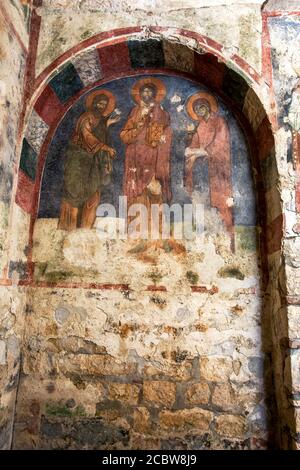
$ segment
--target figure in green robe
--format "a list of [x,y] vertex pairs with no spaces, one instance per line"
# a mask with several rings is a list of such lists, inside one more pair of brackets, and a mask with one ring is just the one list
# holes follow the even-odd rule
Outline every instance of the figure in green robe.
[[96,217],[96,210],[100,203],[101,189],[110,183],[112,171],[112,161],[116,155],[116,151],[111,147],[109,132],[109,126],[119,121],[120,115],[112,116],[115,106],[115,99],[111,92],[104,90],[99,90],[89,95],[86,101],[87,111],[80,116],[77,122],[75,131],[67,150],[64,171],[64,180],[63,193],[58,228],[69,231],[78,227],[85,228],[92,228]]

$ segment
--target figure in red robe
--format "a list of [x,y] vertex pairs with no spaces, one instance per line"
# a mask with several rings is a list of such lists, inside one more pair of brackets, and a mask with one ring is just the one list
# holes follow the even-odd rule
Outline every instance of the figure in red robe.
[[216,99],[210,94],[203,92],[199,92],[190,98],[187,105],[187,111],[191,117],[199,122],[196,131],[193,135],[190,144],[185,153],[186,158],[185,163],[185,186],[190,196],[193,190],[193,171],[196,160],[202,157],[208,159],[210,199],[211,206],[217,208],[221,218],[231,238],[231,246],[234,251],[234,237],[232,208],[233,202],[233,195],[231,175],[231,163],[230,140],[229,130],[226,120],[217,113],[218,107]]
[[160,104],[166,94],[166,90],[162,81],[154,77],[150,77],[136,82],[132,90],[133,97],[137,104],[131,111],[127,120],[120,134],[120,138],[126,145],[123,189],[129,207],[133,204],[144,204],[148,210],[148,218],[151,213],[151,205],[170,201],[171,197],[170,180],[170,153],[172,137],[172,131],[170,125],[170,117]]

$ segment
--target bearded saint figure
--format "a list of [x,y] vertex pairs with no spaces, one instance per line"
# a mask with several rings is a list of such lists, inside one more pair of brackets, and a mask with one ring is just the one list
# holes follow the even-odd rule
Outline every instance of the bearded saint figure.
[[115,98],[111,92],[103,89],[92,93],[86,98],[86,105],[87,111],[80,116],[77,122],[74,134],[66,152],[66,159],[64,169],[64,175],[63,194],[58,225],[59,229],[70,231],[78,227],[85,228],[92,228],[96,217],[96,211],[100,201],[101,188],[110,183],[112,168],[112,160],[116,157],[116,152],[110,145],[109,126],[119,121],[120,115],[111,117],[116,105]]
[[120,134],[121,141],[126,144],[124,182],[123,181],[124,194],[127,198],[128,208],[133,204],[142,204],[147,207],[149,216],[152,204],[168,203],[171,199],[170,178],[170,155],[172,136],[172,131],[170,125],[170,116],[160,105],[166,94],[166,89],[162,81],[154,77],[150,77],[136,82],[132,89],[132,96],[136,103],[131,112]]
[[233,194],[231,176],[231,163],[230,138],[228,125],[225,119],[218,114],[218,105],[215,97],[205,92],[198,92],[189,98],[186,108],[189,115],[192,119],[198,122],[196,130],[192,136],[191,141],[185,152],[185,185],[187,192],[191,195],[193,191],[193,172],[196,160],[199,158],[204,158],[208,160],[209,183],[210,193],[210,202],[211,206],[217,208],[221,218],[231,238],[231,247],[234,251],[234,239],[232,207],[233,203]]

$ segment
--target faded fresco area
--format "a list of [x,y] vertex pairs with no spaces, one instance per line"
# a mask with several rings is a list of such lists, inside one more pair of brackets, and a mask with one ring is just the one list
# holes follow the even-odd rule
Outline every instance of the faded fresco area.
[[[248,152],[242,132],[232,115],[219,98],[187,79],[163,75],[123,78],[109,83],[81,98],[66,115],[57,130],[49,149],[43,176],[38,219],[35,224],[34,243],[35,280],[112,282],[130,284],[132,279],[132,267],[138,274],[139,282],[148,285],[153,267],[160,282],[165,283],[164,276],[171,270],[179,281],[191,283],[184,271],[192,273],[193,284],[210,284],[230,274],[239,279],[252,275],[253,267],[249,260],[256,262],[255,205]],[[202,204],[204,208],[204,226],[201,233],[194,232],[192,237],[185,237],[182,221],[173,219],[170,236],[164,236],[159,228],[159,241],[148,240],[146,235],[136,239],[120,238],[120,231],[126,223],[129,230],[134,216],[122,214],[119,196],[126,196],[128,208],[133,204],[141,203],[150,210],[152,204],[176,204],[183,208],[185,204]],[[228,266],[224,267],[224,275],[219,276],[201,272],[201,266],[214,249],[226,253]],[[112,204],[117,211],[113,218],[100,204]],[[105,232],[114,231],[115,236],[105,237]],[[170,283],[174,285],[174,280],[167,276]]]
[[288,255],[286,270],[289,274],[288,293],[300,293],[300,277],[295,264],[292,260],[294,256],[298,256],[299,250],[299,243],[298,236],[300,232],[300,23],[299,16],[292,16],[287,18],[270,18],[269,22],[272,41],[272,59],[274,79],[274,87],[276,102],[278,109],[278,118],[279,128],[277,132],[280,154],[285,156],[279,160],[279,170],[285,180],[285,195],[283,199],[284,205],[286,228],[289,238],[285,243]]
[[[84,2],[77,0],[62,0],[58,2],[54,0],[44,0],[42,6],[39,10],[42,17],[41,32],[38,48],[37,73],[39,74],[56,58],[74,45],[95,35],[110,30],[113,22],[115,28],[120,28],[128,26],[139,26],[151,28],[154,24],[163,28],[168,27],[170,36],[174,37],[174,28],[181,28],[193,31],[211,38],[221,44],[224,54],[229,58],[232,54],[236,53],[247,60],[254,70],[261,71],[261,23],[260,10],[263,0],[257,0],[245,3],[238,2],[238,8],[232,0],[201,1],[197,0],[185,0],[184,4],[179,0],[173,0],[171,5],[160,1],[153,1],[141,0],[138,4],[132,0],[105,1],[101,0],[91,0]],[[213,14],[209,11],[208,7],[213,7]]]

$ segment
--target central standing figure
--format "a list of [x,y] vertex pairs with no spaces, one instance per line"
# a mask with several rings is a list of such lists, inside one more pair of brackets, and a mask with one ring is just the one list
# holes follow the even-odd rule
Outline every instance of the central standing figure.
[[127,197],[128,207],[133,204],[144,204],[148,210],[148,222],[152,204],[169,203],[171,198],[170,177],[170,154],[172,138],[172,131],[170,125],[170,116],[160,105],[166,94],[166,88],[162,81],[154,77],[149,77],[136,82],[132,89],[132,95],[137,105],[132,109],[126,122],[120,134],[121,139],[126,145],[124,181],[123,185],[124,193]]

